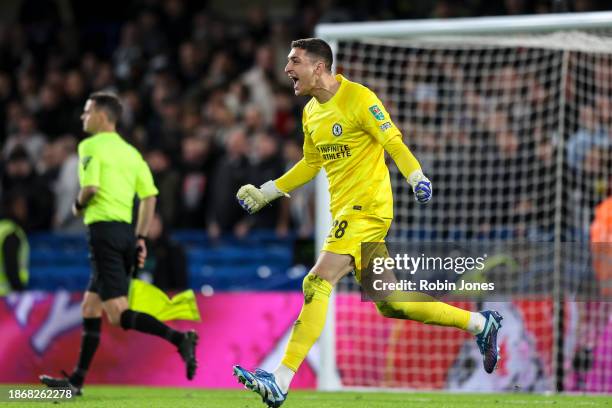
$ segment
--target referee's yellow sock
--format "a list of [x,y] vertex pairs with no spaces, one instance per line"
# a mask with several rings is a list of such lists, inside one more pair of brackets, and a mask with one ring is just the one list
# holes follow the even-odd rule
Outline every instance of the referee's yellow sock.
[[[429,295],[422,293],[412,293],[413,301],[393,301],[394,295],[389,296],[386,301],[382,301],[376,302],[376,306],[380,313],[386,317],[411,320],[417,321],[428,324],[459,328],[459,329],[471,331],[469,326],[472,313],[470,312],[439,301]],[[406,296],[402,293],[397,296]]]
[[294,372],[296,372],[312,346],[316,341],[322,332],[326,318],[329,299],[332,289],[332,285],[327,281],[313,274],[308,274],[303,281],[304,303],[301,311],[295,323],[281,363]]

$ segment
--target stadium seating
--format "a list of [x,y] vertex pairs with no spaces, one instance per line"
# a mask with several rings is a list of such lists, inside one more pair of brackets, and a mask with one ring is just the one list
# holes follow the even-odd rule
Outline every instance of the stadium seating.
[[[187,254],[189,281],[190,287],[199,290],[205,287],[208,291],[261,290],[295,290],[300,288],[301,282],[300,274],[293,273],[293,250],[294,238],[290,236],[280,239],[271,231],[255,231],[242,240],[231,237],[224,237],[218,241],[212,243],[204,233],[200,231],[183,230],[174,234],[173,238],[184,246]],[[59,289],[78,291],[84,290],[90,273],[87,243],[85,235],[69,235],[49,233],[38,233],[29,237],[31,249],[30,260],[30,289],[52,291]]]

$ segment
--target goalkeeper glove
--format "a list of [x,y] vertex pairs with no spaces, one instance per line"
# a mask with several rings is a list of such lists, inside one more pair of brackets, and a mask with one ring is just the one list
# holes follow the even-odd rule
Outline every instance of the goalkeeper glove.
[[236,197],[240,205],[250,214],[254,214],[270,203],[278,198],[285,196],[286,197],[290,197],[289,195],[279,190],[275,185],[274,181],[270,180],[262,185],[258,188],[250,184],[242,186],[238,191]]
[[424,175],[420,169],[412,172],[408,178],[408,182],[410,183],[413,188],[413,192],[415,196],[415,200],[420,203],[426,203],[431,199],[432,195],[432,185],[430,180]]

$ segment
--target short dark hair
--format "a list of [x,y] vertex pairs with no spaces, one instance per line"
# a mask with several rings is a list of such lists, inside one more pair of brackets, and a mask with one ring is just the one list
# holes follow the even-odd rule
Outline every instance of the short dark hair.
[[307,53],[319,58],[323,60],[326,69],[331,72],[333,61],[333,55],[331,47],[324,40],[317,38],[308,38],[304,39],[299,39],[291,42],[291,48],[297,48],[304,49]]
[[95,102],[95,109],[102,109],[106,111],[109,121],[116,123],[118,122],[121,116],[123,108],[121,102],[119,98],[116,94],[109,92],[105,92],[101,91],[90,94],[88,99]]

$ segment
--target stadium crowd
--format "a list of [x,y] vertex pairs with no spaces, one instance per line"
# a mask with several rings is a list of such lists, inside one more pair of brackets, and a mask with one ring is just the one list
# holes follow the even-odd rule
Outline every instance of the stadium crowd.
[[[78,190],[76,145],[84,136],[79,118],[89,92],[103,90],[118,92],[125,104],[120,133],[140,150],[151,167],[160,193],[158,211],[166,228],[206,228],[213,238],[227,231],[243,237],[253,227],[273,228],[281,235],[293,228],[303,237],[313,234],[313,187],[298,190],[291,201],[285,200],[248,219],[233,198],[239,186],[246,183],[260,184],[279,175],[301,158],[301,108],[305,100],[294,97],[283,69],[291,39],[312,36],[315,23],[393,18],[447,17],[556,11],[552,1],[507,0],[494,7],[487,1],[384,2],[310,2],[296,1],[289,18],[275,17],[257,5],[242,13],[244,17],[230,19],[188,0],[142,0],[127,3],[112,0],[103,4],[77,1],[22,0],[16,10],[14,20],[0,24],[0,132],[2,168],[0,187],[3,195],[12,192],[26,198],[28,205],[27,231],[47,230],[70,231],[82,229],[81,222],[71,215],[70,209]],[[432,90],[424,83],[413,87],[420,94],[422,119],[437,105],[426,102]],[[580,11],[600,8],[598,1],[572,1],[570,9]],[[502,112],[488,120],[490,127],[509,120]],[[500,137],[500,149],[514,149],[513,141]],[[541,155],[550,155],[551,150],[543,145]],[[473,94],[473,100],[486,96]]]
[[[119,26],[87,24],[77,28],[61,21],[55,2],[26,2],[20,10],[20,23],[2,27],[0,38],[0,137],[2,141],[2,192],[17,191],[27,197],[29,212],[27,230],[70,230],[81,228],[80,222],[71,215],[70,208],[78,190],[76,145],[85,136],[81,130],[80,115],[89,93],[95,90],[108,90],[118,93],[125,103],[120,133],[140,150],[152,169],[160,192],[159,210],[165,225],[171,228],[207,228],[213,237],[227,230],[243,236],[252,227],[276,228],[280,235],[286,233],[291,219],[298,220],[297,230],[307,237],[312,232],[311,192],[287,207],[274,206],[255,218],[247,218],[233,198],[239,186],[248,183],[258,184],[278,176],[302,156],[299,123],[302,102],[293,97],[282,69],[287,47],[292,37],[312,32],[311,26],[289,31],[286,25],[272,24],[260,8],[251,9],[246,21],[229,24],[204,10],[193,12],[184,1],[147,2],[147,7],[136,7],[131,16]],[[76,6],[74,18],[80,17]]]

